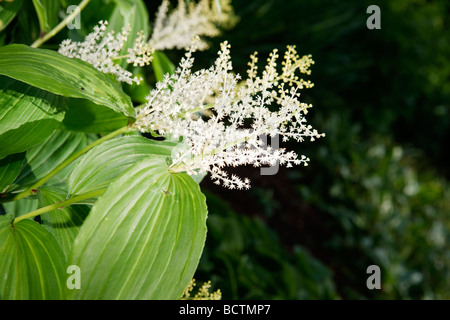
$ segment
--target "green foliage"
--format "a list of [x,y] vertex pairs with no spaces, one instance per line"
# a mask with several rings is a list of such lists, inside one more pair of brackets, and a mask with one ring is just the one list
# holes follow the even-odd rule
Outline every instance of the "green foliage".
[[[25,161],[22,166],[19,173],[14,182],[6,191],[13,191],[23,190],[34,182],[43,178],[53,170],[55,166],[59,165],[87,145],[87,140],[86,135],[78,133],[66,132],[68,131],[55,130],[53,134],[48,137],[45,141],[28,149],[25,154]],[[54,185],[64,183],[68,176],[68,173],[74,168],[72,164],[52,178],[48,183]]]
[[126,171],[120,178],[113,182],[102,197],[97,201],[88,217],[82,226],[73,246],[70,264],[78,265],[85,273],[80,290],[70,292],[70,298],[93,299],[176,299],[180,297],[193,275],[201,255],[206,235],[206,218],[207,212],[205,200],[197,184],[186,174],[171,174],[166,171],[167,165],[165,159],[155,158],[140,161]]
[[58,244],[52,234],[46,230],[43,226],[33,221],[27,220],[12,225],[13,215],[0,216],[0,255],[2,258],[0,261],[0,270],[2,274],[0,278],[0,298],[3,300],[18,299],[18,300],[29,299],[39,300],[44,299],[60,299],[64,290],[63,284],[65,260],[64,255]]
[[173,64],[164,53],[160,51],[155,51],[157,52],[154,52],[152,64],[154,71],[156,80],[158,81],[162,81],[165,74],[173,74],[175,70],[175,66]]
[[[72,172],[68,180],[68,188],[69,194],[74,195],[100,190],[106,187],[132,165],[148,157],[164,159],[171,156],[172,148],[177,144],[167,141],[154,141],[138,136],[128,136],[114,139],[106,142],[95,148],[88,153],[81,159]],[[101,163],[98,159],[102,159]]]
[[71,59],[50,50],[32,48],[24,45],[9,45],[0,48],[0,74],[5,75],[33,86],[56,94],[68,97],[88,99],[94,103],[108,107],[129,117],[135,117],[135,111],[132,106],[130,98],[106,75],[97,70],[89,64],[78,59]]
[[[202,177],[168,173],[167,162],[179,142],[152,140],[128,129],[136,118],[135,106],[144,103],[149,90],[168,73],[174,73],[176,52],[154,52],[151,68],[128,66],[124,58],[120,65],[144,79],[140,85],[122,85],[85,62],[65,57],[53,51],[63,39],[81,40],[99,20],[109,20],[108,31],[120,32],[124,24],[130,23],[129,48],[140,30],[148,37],[156,8],[140,0],[91,0],[82,14],[81,29],[64,29],[39,49],[28,47],[60,22],[64,9],[80,0],[0,2],[0,299],[179,299],[195,272],[196,279],[211,279],[226,299],[337,299],[341,298],[412,299],[448,299],[450,290],[450,232],[447,147],[449,138],[450,65],[448,61],[450,50],[449,1],[380,0],[382,29],[369,31],[366,26],[366,8],[372,1],[296,0],[277,1],[257,0],[232,2],[240,18],[234,31],[225,35],[233,48],[233,68],[244,75],[249,55],[257,50],[262,55],[295,43],[299,52],[314,56],[311,81],[317,85],[304,95],[307,101],[319,106],[314,112],[313,125],[327,135],[319,149],[304,144],[298,152],[312,158],[309,168],[290,169],[282,182],[256,184],[247,195],[258,199],[248,210],[236,209],[241,198],[228,202],[207,191],[208,210],[199,186]],[[311,210],[320,232],[290,223],[286,210],[293,202],[302,223],[308,225],[302,207]],[[382,291],[366,289],[367,265],[378,264],[382,271]],[[66,285],[68,265],[81,267],[81,289],[69,290]],[[203,53],[203,63],[209,66],[213,56]],[[217,39],[210,53],[214,55],[221,39]],[[286,197],[276,198],[287,189]]]
[[33,4],[36,10],[37,15],[40,23],[41,35],[49,31],[58,24],[58,15],[60,8],[60,2],[52,0],[32,0]]
[[2,204],[2,209],[15,217],[18,217],[25,214],[37,209],[39,207],[39,203],[37,198],[33,198],[29,197],[31,198],[26,198],[15,201],[7,202]]
[[129,121],[127,116],[122,113],[113,110],[107,107],[100,106],[86,99],[76,99],[72,98],[69,102],[65,117],[62,123],[65,129],[69,131],[92,133],[106,133],[114,131],[127,125]]
[[335,299],[339,297],[334,287],[331,270],[313,257],[303,248],[297,245],[293,247],[292,252],[283,247],[275,232],[269,228],[259,218],[250,218],[234,212],[227,203],[214,194],[207,193],[207,202],[210,213],[208,219],[208,237],[205,248],[196,277],[209,277],[220,290],[225,298],[240,299],[300,299]]
[[[302,198],[329,215],[329,223],[333,224],[334,236],[326,240],[322,248],[329,258],[327,262],[341,270],[338,278],[345,279],[346,285],[342,289],[346,296],[357,297],[432,299],[448,299],[450,252],[446,244],[450,236],[450,202],[448,182],[427,166],[424,156],[416,149],[406,148],[392,142],[389,138],[376,136],[367,141],[358,139],[358,127],[349,123],[348,117],[336,115],[326,121],[330,133],[328,143],[319,149],[314,156],[318,170],[310,176],[303,176],[303,181],[315,181],[308,184],[298,183],[298,191]],[[382,267],[383,283],[381,292],[368,292],[361,280],[361,275],[365,274],[365,268],[373,263]],[[357,254],[358,259],[350,259]]]
[[[77,235],[80,228],[90,211],[90,207],[86,205],[72,205],[54,210],[42,215],[41,220],[42,225],[53,234],[64,253],[66,258],[67,259],[71,251],[72,245]],[[46,187],[39,188],[38,194],[39,206],[42,207],[65,200],[67,192],[64,190],[54,187]]]
[[24,159],[24,153],[17,153],[8,156],[0,161],[0,192],[2,193],[6,191],[9,186],[13,183],[19,173],[23,163]]
[[17,1],[9,2],[3,2],[0,6],[0,31],[7,27],[8,24],[13,20],[20,8],[23,0],[15,0]]
[[0,153],[0,159],[11,154],[22,152],[46,139],[59,125],[64,117],[64,98],[0,75],[0,116],[2,120],[2,125],[0,128],[0,145],[2,145]]
[[[149,35],[150,27],[148,22],[149,18],[144,2],[141,0],[115,0],[115,6],[109,19],[108,30],[109,31],[121,32],[122,28],[126,26],[130,26],[130,35],[127,39],[125,47],[126,48],[132,48],[139,32],[142,32],[146,39]],[[128,54],[125,48],[121,54]],[[124,60],[121,65],[126,65],[126,61]]]
[[[59,22],[58,12],[61,4],[66,7],[79,1],[38,1],[26,1],[21,8],[21,1],[0,7],[0,30],[5,29],[0,38],[0,204],[0,299],[179,299],[191,280],[199,262],[205,242],[207,209],[204,197],[197,182],[185,173],[170,173],[167,167],[177,142],[151,140],[130,129],[136,114],[133,102],[142,103],[151,86],[146,80],[139,86],[122,86],[111,77],[100,72],[89,64],[80,60],[67,58],[50,49],[33,48],[16,42],[29,44],[50,31]],[[118,32],[128,23],[131,28],[127,46],[131,46],[141,30],[146,38],[150,31],[148,13],[142,0],[118,0],[114,1],[92,0],[89,5],[91,10],[83,12],[83,25],[93,26],[103,19],[109,20],[109,29]],[[82,280],[81,289],[71,289],[65,284],[72,265],[80,266]],[[174,69],[173,65],[161,51],[158,77]],[[83,31],[66,30],[60,32],[77,40],[84,37]],[[129,68],[138,75],[147,76],[141,67]]]

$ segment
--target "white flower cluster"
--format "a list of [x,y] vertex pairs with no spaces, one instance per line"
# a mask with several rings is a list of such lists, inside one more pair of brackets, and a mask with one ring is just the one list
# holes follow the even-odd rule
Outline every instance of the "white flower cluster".
[[61,54],[70,58],[78,58],[87,62],[103,73],[112,74],[116,76],[118,81],[125,82],[129,84],[135,82],[139,84],[142,79],[133,76],[131,72],[121,67],[119,63],[121,59],[126,59],[127,63],[131,63],[135,66],[143,66],[147,65],[151,62],[153,51],[147,42],[143,33],[139,33],[132,48],[127,49],[128,55],[121,55],[129,35],[130,27],[123,28],[121,33],[115,34],[112,32],[106,33],[108,21],[100,21],[98,26],[95,26],[93,32],[86,36],[83,42],[77,42],[67,39],[62,42],[58,51]]
[[[229,0],[201,0],[197,2],[191,1],[187,6],[184,0],[179,0],[176,8],[169,13],[169,0],[163,0],[158,10],[151,38],[147,39],[143,32],[139,33],[132,48],[127,48],[127,54],[123,54],[130,30],[129,26],[123,28],[121,32],[117,34],[113,32],[106,33],[108,21],[100,21],[98,26],[94,26],[94,31],[85,37],[84,42],[75,42],[70,39],[66,39],[60,44],[59,53],[70,58],[78,58],[89,63],[101,72],[115,75],[118,81],[125,82],[129,84],[135,83],[139,84],[142,79],[133,76],[131,72],[121,67],[119,61],[126,58],[127,63],[131,63],[135,66],[144,66],[150,64],[154,50],[177,49],[183,49],[189,47],[193,38],[199,36],[217,36],[220,32],[217,26],[229,27],[233,25],[236,20]],[[200,50],[206,49],[208,45],[206,41],[200,39],[196,47]],[[218,1],[220,6],[216,5]]]
[[[249,180],[240,178],[234,175],[230,176],[224,171],[224,167],[251,164],[258,166],[265,164],[274,165],[277,161],[282,165],[302,164],[307,165],[308,158],[304,156],[298,157],[295,152],[282,149],[273,149],[263,145],[260,135],[274,136],[278,134],[286,141],[290,138],[301,141],[308,137],[311,141],[323,135],[306,123],[305,115],[311,106],[299,101],[299,89],[313,86],[310,82],[299,78],[296,73],[310,74],[309,67],[313,62],[310,56],[299,57],[294,46],[287,47],[280,74],[277,70],[278,51],[274,50],[268,59],[267,64],[261,75],[257,73],[257,54],[252,55],[247,80],[241,81],[240,76],[233,73],[230,58],[229,43],[223,42],[213,67],[192,72],[194,45],[185,55],[175,73],[171,76],[167,75],[148,96],[146,105],[139,112],[135,127],[144,132],[156,132],[163,136],[183,137],[187,147],[174,156],[170,169],[173,172],[185,171],[191,174],[208,171],[215,182],[230,188],[249,188]],[[274,108],[272,112],[269,107]]]
[[[232,25],[236,20],[229,0],[220,0],[220,7],[217,6],[217,0],[201,0],[197,3],[191,0],[187,6],[185,0],[179,0],[176,8],[169,13],[169,6],[170,4],[168,0],[164,0],[158,10],[153,28],[153,32],[149,42],[152,48],[156,50],[176,49],[186,49],[190,47],[192,39],[197,36],[202,36],[213,37],[219,35],[220,31],[218,25],[224,27]],[[197,45],[197,50],[203,50],[209,47],[205,40],[200,40]]]

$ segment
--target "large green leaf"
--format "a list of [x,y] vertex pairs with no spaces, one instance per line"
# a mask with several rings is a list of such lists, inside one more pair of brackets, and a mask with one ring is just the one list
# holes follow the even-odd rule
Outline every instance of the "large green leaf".
[[22,300],[35,299],[58,299],[62,298],[63,288],[65,284],[65,267],[66,261],[62,251],[52,234],[41,225],[34,221],[30,220],[23,220],[13,225],[11,223],[13,216],[9,214],[0,217],[0,299],[7,300],[18,299]]
[[[57,128],[64,117],[64,98],[53,94],[30,86],[22,82],[17,81],[0,75],[0,160],[7,155],[21,152],[27,150],[28,148],[41,142],[45,139]],[[4,66],[0,63],[0,69]]]
[[[41,215],[41,222],[55,237],[66,256],[67,257],[71,249],[73,241],[76,237],[79,229],[91,209],[86,205],[73,205],[71,206],[67,206]],[[56,203],[66,200],[66,191],[51,187],[41,187],[38,192],[38,197],[41,207],[47,206]]]
[[159,157],[164,159],[171,156],[172,148],[177,144],[174,142],[158,141],[150,140],[140,136],[126,136],[107,141],[96,147],[82,157],[70,175],[68,181],[69,194],[76,195],[104,189],[127,169],[135,163],[143,159]]
[[58,14],[60,7],[60,2],[53,0],[33,0],[33,4],[35,8],[40,23],[41,33],[45,33],[49,31],[58,24]]
[[[22,190],[31,184],[39,180],[51,172],[54,168],[62,163],[71,156],[86,146],[86,135],[83,133],[77,133],[57,130],[42,143],[31,148],[26,153],[26,161],[13,185],[10,189],[18,190]],[[74,166],[74,162],[49,181],[51,184],[57,184],[65,181]]]
[[20,8],[22,4],[23,0],[15,0],[11,2],[2,2],[0,5],[0,31],[4,29],[12,20],[16,15]]
[[19,153],[17,154],[13,154],[6,157],[0,160],[0,194],[6,191],[6,190],[14,181],[19,173],[23,163],[25,154],[23,153]]
[[131,103],[131,99],[125,94],[119,86],[110,79],[107,75],[102,73],[89,64],[76,58],[68,58],[52,50],[40,49],[32,48],[24,45],[15,44],[0,47],[0,74],[2,74],[21,81],[38,88],[57,94],[69,97],[89,99],[97,104],[106,106],[129,117],[135,118],[135,111]]
[[82,226],[74,243],[70,263],[79,266],[83,272],[81,279],[81,290],[72,291],[71,299],[178,299],[194,274],[201,256],[206,236],[206,224],[207,210],[204,196],[195,182],[187,174],[169,174],[164,158],[144,159],[130,168],[117,180],[111,184],[105,193],[100,197]]
[[65,129],[72,131],[77,131],[93,133],[104,133],[113,131],[125,126],[128,124],[128,118],[121,113],[116,112],[109,108],[97,105],[86,99],[75,99],[70,99],[67,112],[63,122]]

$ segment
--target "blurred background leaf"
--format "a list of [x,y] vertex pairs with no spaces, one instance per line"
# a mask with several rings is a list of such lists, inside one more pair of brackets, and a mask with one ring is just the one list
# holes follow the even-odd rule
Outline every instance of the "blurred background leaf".
[[1,31],[13,20],[20,8],[23,0],[16,0],[14,1],[10,1],[1,3],[0,6],[0,31]]
[[60,8],[60,2],[53,0],[32,0],[33,4],[35,8],[40,24],[41,34],[42,35],[49,31],[58,24],[58,15]]

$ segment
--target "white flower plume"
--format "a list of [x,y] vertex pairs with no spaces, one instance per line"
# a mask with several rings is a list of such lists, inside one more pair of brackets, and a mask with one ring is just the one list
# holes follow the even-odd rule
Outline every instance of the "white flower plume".
[[101,72],[115,75],[118,81],[125,82],[129,84],[135,82],[139,84],[142,79],[133,76],[131,72],[123,68],[118,64],[121,59],[126,59],[127,63],[131,63],[135,66],[144,66],[150,64],[152,57],[153,49],[151,49],[144,36],[143,32],[139,32],[132,48],[127,49],[128,55],[120,56],[129,35],[130,28],[127,26],[119,33],[110,32],[106,34],[108,21],[100,21],[98,26],[94,26],[94,31],[86,36],[83,42],[77,42],[67,39],[62,42],[58,51],[61,54],[70,58],[78,58],[89,63]]
[[[101,72],[115,75],[118,81],[125,82],[129,84],[135,83],[139,84],[142,79],[133,76],[131,72],[121,67],[119,63],[121,59],[126,59],[127,63],[131,63],[135,66],[144,66],[150,64],[154,50],[177,49],[183,49],[189,47],[193,38],[199,36],[213,37],[220,34],[219,26],[224,27],[231,27],[236,21],[231,4],[231,0],[201,0],[197,3],[192,0],[187,6],[184,0],[179,0],[178,6],[169,13],[169,0],[163,0],[158,10],[151,38],[145,38],[143,31],[139,32],[132,48],[124,48],[127,42],[130,30],[129,26],[124,27],[121,32],[116,34],[112,32],[106,33],[108,21],[100,21],[99,25],[95,26],[93,32],[86,36],[83,42],[75,42],[70,39],[66,39],[60,44],[59,53],[70,58],[78,58],[89,63]],[[197,49],[203,50],[209,46],[205,40],[198,40]],[[124,50],[128,53],[123,55]]]
[[[267,64],[261,75],[258,75],[256,53],[251,56],[247,79],[242,82],[240,76],[233,73],[230,58],[230,45],[224,42],[213,67],[192,72],[194,46],[190,49],[182,60],[174,75],[165,77],[147,97],[147,104],[139,112],[135,126],[143,132],[156,132],[161,135],[182,136],[187,147],[174,156],[170,169],[174,172],[185,171],[191,174],[208,171],[215,182],[230,188],[249,188],[250,180],[228,175],[223,168],[227,166],[274,164],[278,161],[282,165],[302,164],[307,165],[308,158],[304,156],[298,157],[295,152],[264,147],[259,135],[274,136],[278,134],[286,141],[291,138],[300,142],[309,137],[311,141],[323,135],[306,123],[305,115],[311,106],[299,101],[299,89],[311,87],[312,83],[299,78],[296,73],[310,74],[309,68],[313,62],[310,56],[299,57],[294,46],[287,47],[280,74],[277,70],[278,51],[274,50],[268,59]],[[272,111],[268,108],[276,106],[276,110]]]
[[[219,25],[222,27],[229,27],[234,24],[236,20],[229,0],[220,0],[220,9],[217,5],[217,0],[201,0],[197,3],[191,0],[187,6],[185,0],[179,0],[176,8],[169,12],[170,1],[164,0],[158,10],[155,21],[152,35],[149,41],[151,47],[157,50],[176,49],[185,49],[190,47],[192,39],[197,36],[202,36],[213,37],[220,34]],[[197,45],[197,50],[203,50],[208,48],[208,44],[205,40],[200,40]]]

